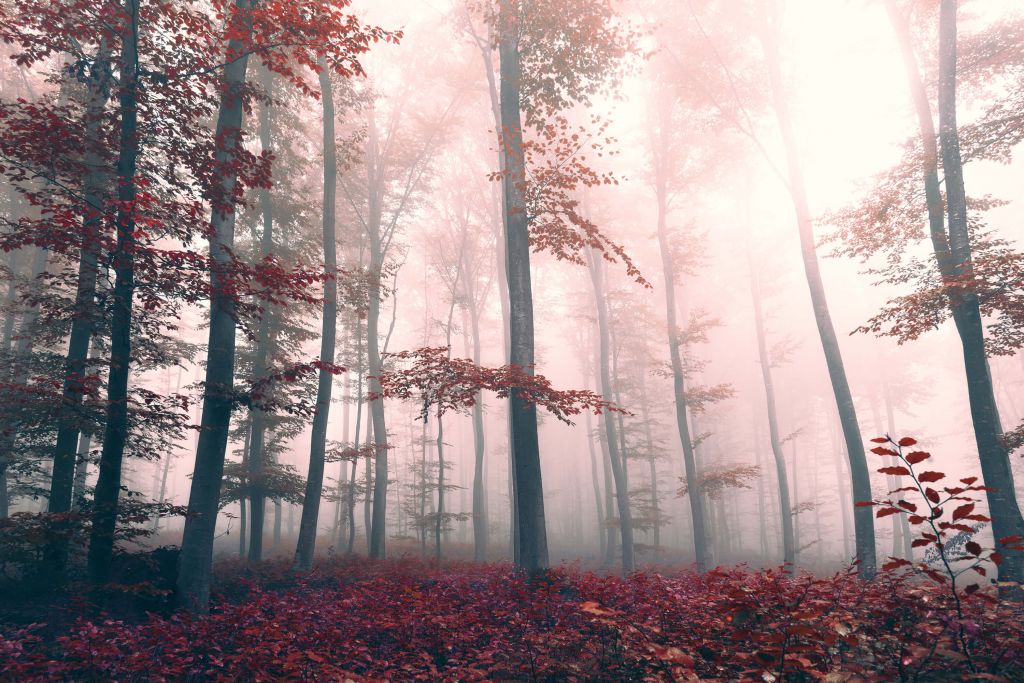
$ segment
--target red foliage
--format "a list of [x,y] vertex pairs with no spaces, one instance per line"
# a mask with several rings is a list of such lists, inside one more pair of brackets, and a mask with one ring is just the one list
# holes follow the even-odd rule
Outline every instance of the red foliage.
[[[491,368],[478,365],[469,359],[450,358],[448,347],[426,347],[387,355],[388,361],[397,361],[398,366],[384,371],[379,378],[383,397],[421,401],[424,407],[422,415],[425,420],[431,406],[440,416],[451,410],[465,410],[475,405],[481,390],[494,391],[499,398],[507,398],[511,389],[517,389],[525,401],[541,406],[561,421],[572,424],[570,418],[586,410],[592,410],[596,415],[605,412],[627,412],[588,390],[555,390],[546,378],[513,365]],[[368,400],[376,400],[376,396],[371,394]]]
[[[359,560],[326,563],[308,576],[296,580],[285,563],[264,568],[256,581],[226,584],[236,601],[221,600],[209,617],[151,616],[141,624],[105,618],[80,620],[56,635],[44,624],[0,629],[0,678],[18,680],[442,680],[646,680],[650,681],[723,680],[960,680],[967,668],[934,620],[949,610],[942,591],[890,574],[868,584],[845,572],[829,578],[719,569],[702,575],[686,572],[668,575],[638,573],[627,579],[559,568],[534,584],[504,565],[455,565],[443,570],[407,562],[373,563]],[[1009,604],[991,605],[977,600],[966,606],[975,661],[1000,680],[1018,679],[1024,670],[1023,621]]]

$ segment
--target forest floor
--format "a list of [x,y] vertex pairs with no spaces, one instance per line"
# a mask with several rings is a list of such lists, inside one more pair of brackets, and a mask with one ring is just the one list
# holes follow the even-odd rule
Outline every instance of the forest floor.
[[994,600],[984,589],[966,601],[963,621],[953,615],[948,589],[887,573],[868,584],[848,572],[829,577],[791,576],[775,570],[718,569],[700,576],[690,570],[637,573],[625,579],[564,566],[531,583],[506,564],[450,563],[440,567],[412,560],[376,562],[353,558],[324,559],[310,574],[295,576],[285,561],[270,561],[253,571],[234,561],[218,564],[211,615],[198,617],[164,611],[145,612],[145,587],[131,589],[119,606],[100,614],[84,600],[63,600],[59,610],[49,609],[46,623],[0,623],[0,680],[195,681],[257,680],[404,681],[645,681],[748,680],[771,681],[1024,680],[1024,614],[1020,606]]

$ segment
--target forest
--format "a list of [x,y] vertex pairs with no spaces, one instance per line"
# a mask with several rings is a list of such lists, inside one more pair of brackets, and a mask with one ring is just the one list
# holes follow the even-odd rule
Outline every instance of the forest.
[[0,0],[0,681],[1024,681],[1024,177],[1024,4],[1004,0]]

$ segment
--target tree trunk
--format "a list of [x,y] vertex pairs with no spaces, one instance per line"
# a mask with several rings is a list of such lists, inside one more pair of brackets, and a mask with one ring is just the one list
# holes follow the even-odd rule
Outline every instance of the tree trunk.
[[96,586],[108,580],[111,567],[121,485],[122,464],[128,432],[128,386],[130,377],[132,306],[134,279],[136,169],[139,147],[137,125],[139,0],[126,0],[127,32],[122,38],[119,105],[121,117],[117,170],[118,184],[118,208],[116,222],[116,245],[112,260],[115,277],[111,323],[110,365],[107,388],[107,415],[94,500],[94,508],[88,553],[88,573],[90,582]]
[[[265,473],[267,414],[258,406],[252,406],[251,411],[251,431],[247,461],[247,470],[249,485],[250,538],[247,561],[255,563],[262,560],[266,507]],[[260,306],[260,318],[256,338],[256,350],[253,368],[254,380],[265,378],[273,357],[272,343],[275,312],[271,303],[263,302]],[[258,192],[263,228],[260,244],[260,257],[265,258],[274,251],[274,224],[273,205],[269,187],[260,187]],[[261,150],[268,153],[272,153],[272,126],[270,106],[266,101],[260,106],[258,132]],[[264,68],[260,73],[261,84],[268,94],[272,94],[273,74]]]
[[[487,557],[488,534],[488,516],[486,502],[486,483],[484,465],[485,449],[485,438],[483,412],[483,392],[477,392],[472,411],[472,418],[474,442],[474,470],[472,499],[474,558],[475,562],[483,562]],[[475,299],[470,299],[469,310],[473,341],[473,360],[478,367],[481,362],[481,346],[479,313]]]
[[[101,40],[100,46],[89,82],[85,116],[85,140],[89,142],[82,156],[87,171],[83,180],[83,196],[87,207],[83,220],[74,310],[65,364],[59,425],[54,449],[48,510],[52,512],[66,512],[71,509],[74,484],[76,452],[79,441],[80,415],[90,342],[96,326],[96,294],[100,241],[104,215],[104,193],[108,178],[99,149],[103,114],[109,94],[111,73],[110,52],[105,40]],[[67,545],[63,540],[58,548],[52,549],[61,557],[54,560],[62,566]]]
[[[214,539],[230,420],[233,404],[232,394],[235,357],[235,339],[234,304],[228,284],[235,218],[231,197],[237,181],[237,171],[233,163],[242,128],[243,112],[242,96],[248,61],[243,40],[235,39],[228,44],[216,131],[218,146],[215,156],[219,173],[215,176],[216,192],[211,218],[212,237],[210,247],[212,257],[210,323],[203,407],[192,483],[180,554],[177,586],[179,603],[193,612],[204,613],[208,611]],[[235,6],[244,13],[251,9],[251,0],[236,0]],[[251,33],[251,19],[245,23],[246,30]]]
[[273,549],[277,549],[281,542],[282,516],[282,502],[280,498],[274,498],[273,501],[274,509],[273,538]]
[[[900,514],[891,516],[898,519],[899,533],[902,554],[900,554],[894,546],[894,555],[902,557],[912,561],[914,556],[912,543],[913,539],[908,520],[906,515]],[[885,403],[888,433],[894,435],[896,431],[894,413],[894,408],[888,382],[883,381],[883,394]],[[903,481],[901,476],[894,477],[894,489],[903,488]]]
[[[604,423],[612,475],[615,485],[616,500],[619,519],[623,573],[627,574],[635,570],[632,517],[624,460],[620,452],[621,442],[617,441],[615,416],[606,415]],[[596,301],[599,342],[598,362],[600,367],[601,389],[602,398],[609,402],[612,397],[610,370],[610,359],[608,318],[601,268],[600,257],[591,250],[586,253]]]
[[368,140],[367,166],[369,197],[368,218],[367,222],[370,251],[370,280],[367,322],[367,343],[369,378],[369,392],[378,397],[368,404],[373,431],[375,448],[372,517],[368,530],[369,556],[376,559],[384,559],[386,555],[386,523],[388,468],[387,432],[384,407],[379,380],[382,364],[379,346],[379,324],[384,256],[381,238],[383,169],[377,168],[377,133],[374,119],[375,113],[371,112]]
[[654,547],[660,549],[661,545],[661,519],[658,483],[658,477],[654,439],[651,425],[649,403],[646,385],[646,373],[640,372],[639,377],[639,383],[641,406],[641,417],[643,421],[645,443],[648,459],[650,483],[650,508],[652,517],[651,522],[652,538]]
[[591,414],[589,410],[585,412],[585,428],[591,467],[591,474],[597,519],[597,527],[600,549],[600,553],[603,558],[606,554],[605,515],[601,497],[601,488],[598,474],[596,450],[594,443],[594,437]]
[[73,488],[72,510],[76,511],[81,509],[85,500],[85,489],[87,480],[92,438],[90,433],[82,432],[79,439],[76,457],[76,464]]
[[[777,121],[781,133],[787,161],[789,189],[797,221],[803,262],[816,322],[842,426],[850,466],[854,503],[872,500],[869,473],[855,408],[838,341],[831,318],[819,268],[813,231],[813,222],[807,197],[794,128],[784,90],[778,44],[778,17],[766,17],[769,27],[760,35],[767,64]],[[854,507],[854,518],[859,576],[868,580],[876,574],[876,559],[874,529],[874,515],[871,507]]]
[[759,359],[766,400],[766,408],[769,430],[769,439],[775,464],[778,487],[780,518],[783,535],[783,562],[788,568],[795,564],[796,552],[792,509],[785,463],[778,426],[774,387],[770,358],[768,353],[759,281],[752,261],[749,268]]
[[442,558],[442,532],[444,527],[445,495],[445,465],[443,432],[443,416],[438,410],[437,419],[438,425],[436,442],[438,457],[438,493],[434,532],[435,540],[435,561],[440,562]]
[[[983,325],[977,293],[957,286],[950,294],[954,319],[962,344],[971,413],[984,481],[990,487],[986,494],[995,539],[1011,536],[1024,537],[1024,522],[1016,497],[1008,450],[1002,439],[1002,428],[986,354]],[[939,85],[938,100],[939,134],[946,190],[948,235],[954,276],[970,282],[972,274],[972,253],[956,111],[957,0],[942,0],[940,8],[939,47]],[[997,550],[1005,556],[999,567],[999,581],[1004,582],[1024,583],[1024,551],[1001,545]],[[1017,587],[1016,597],[1024,598],[1024,591]]]
[[337,317],[337,269],[335,225],[335,214],[337,171],[337,159],[334,129],[334,105],[330,74],[325,60],[322,56],[319,61],[320,70],[320,84],[323,112],[323,146],[324,150],[323,185],[323,241],[325,272],[323,316],[321,338],[320,361],[324,366],[319,369],[316,409],[312,426],[310,460],[295,558],[295,568],[303,571],[311,568],[315,547],[320,502],[322,493],[327,429],[334,374],[326,367],[334,364]]
[[[22,316],[14,352],[14,356],[11,360],[11,371],[7,381],[13,387],[24,386],[28,379],[30,370],[29,364],[35,339],[35,325],[39,315],[39,307],[31,306]],[[19,425],[13,420],[5,419],[0,430],[0,519],[8,518],[10,502],[7,478],[7,470],[12,460]],[[32,281],[37,280],[46,270],[48,262],[48,251],[37,248],[30,272]],[[13,319],[13,311],[9,317]]]
[[[511,364],[511,355],[508,271],[506,248],[506,238],[502,231],[505,214],[505,192],[501,191],[497,194],[502,220],[495,225],[499,299],[502,321],[504,359],[506,364]],[[495,78],[493,60],[493,36],[489,36],[485,39],[474,35],[483,60],[488,86],[488,91],[495,130],[502,131],[502,112],[498,85]],[[508,449],[509,479],[508,485],[510,506],[509,545],[513,559],[518,563],[518,534],[517,511],[514,501],[512,446],[511,402],[506,417],[506,444]],[[502,145],[497,146],[497,156],[499,172],[504,173],[506,169],[506,152]]]
[[[518,25],[515,16],[515,3],[511,0],[501,0],[499,22],[500,102],[502,146],[506,155],[507,169],[503,177],[505,230],[510,314],[510,362],[530,374],[534,373],[534,329],[528,222],[523,192],[526,178],[520,106],[520,84],[522,76],[519,49]],[[549,565],[537,423],[536,406],[524,400],[518,389],[513,388],[510,393],[514,501],[518,534],[516,564],[531,574],[543,572]]]
[[698,571],[703,572],[711,568],[712,561],[707,531],[707,522],[703,497],[700,491],[698,474],[692,439],[688,423],[684,373],[676,312],[675,274],[668,239],[667,222],[667,190],[664,179],[659,179],[657,190],[658,200],[658,239],[662,259],[665,295],[668,342],[673,379],[676,421],[677,428],[683,452],[684,473],[690,489],[689,496],[695,556]]
[[[167,483],[171,461],[172,461],[175,453],[175,444],[168,444],[163,455],[163,463],[158,492],[157,501],[158,505],[162,506],[166,500]],[[155,532],[159,530],[161,518],[158,512],[153,521],[152,531]],[[175,393],[179,392],[181,388],[181,368],[179,367]],[[167,389],[169,389],[169,380]]]

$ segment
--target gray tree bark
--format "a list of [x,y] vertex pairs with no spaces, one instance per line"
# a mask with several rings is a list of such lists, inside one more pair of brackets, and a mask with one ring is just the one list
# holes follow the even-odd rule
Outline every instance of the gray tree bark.
[[[320,362],[328,366],[334,364],[337,321],[337,268],[335,222],[336,205],[337,159],[334,125],[335,111],[330,73],[322,56],[318,62],[321,70],[319,75],[323,115],[323,142],[324,156],[323,179],[323,242],[325,275],[329,278],[324,282],[324,298],[320,356]],[[315,548],[318,518],[323,485],[327,430],[334,374],[322,366],[319,372],[315,414],[313,419],[309,467],[295,558],[295,569],[306,570],[311,568]]]
[[[235,214],[233,208],[228,204],[213,207],[211,218],[212,237],[210,247],[212,257],[210,322],[205,385],[196,460],[179,560],[177,587],[179,604],[193,612],[204,613],[208,612],[214,539],[231,413],[235,357],[235,337],[234,304],[227,287],[230,253],[234,243]],[[241,40],[230,40],[227,48],[228,64],[224,69],[215,138],[220,141],[215,156],[220,172],[215,179],[220,202],[229,202],[237,180],[237,171],[233,169],[234,150],[242,130],[243,112],[242,92],[245,82],[248,60]],[[236,0],[235,6],[244,11],[250,10],[253,0]],[[251,20],[246,27],[251,33]]]
[[[782,138],[787,162],[789,191],[794,207],[800,241],[802,258],[816,323],[843,431],[850,467],[854,503],[872,500],[869,471],[855,408],[841,352],[829,309],[820,272],[813,229],[813,221],[807,196],[794,127],[784,89],[778,43],[779,20],[776,15],[763,17],[767,25],[760,35],[768,70],[776,117]],[[871,507],[854,507],[854,523],[859,577],[870,579],[877,571],[874,529],[874,515]]]

